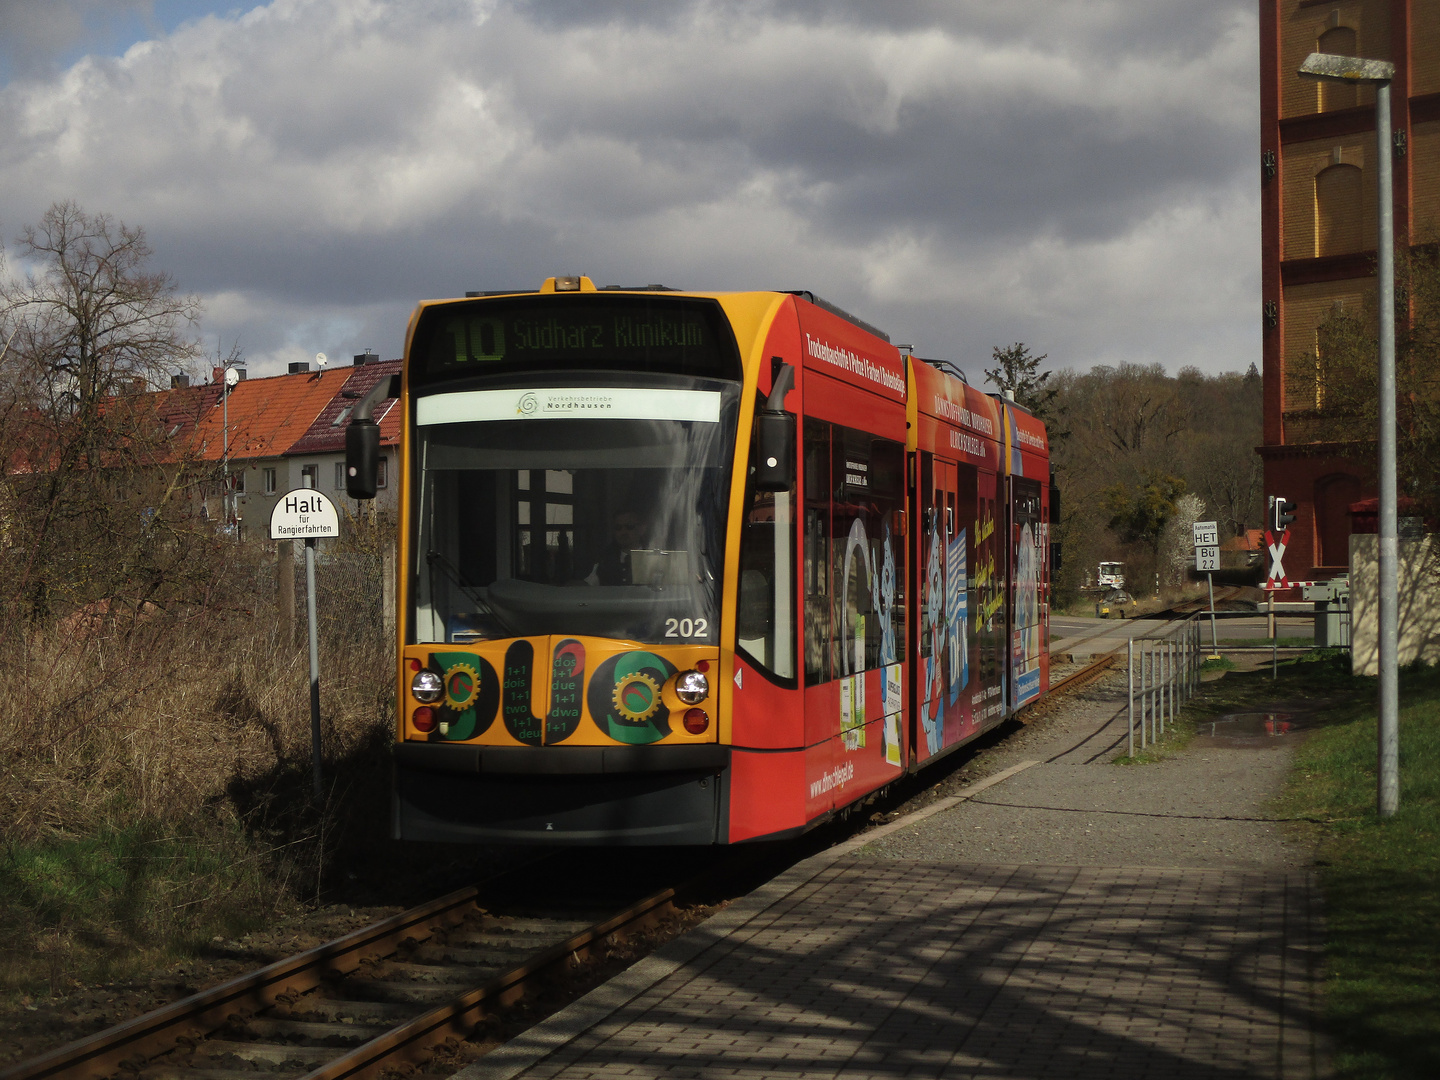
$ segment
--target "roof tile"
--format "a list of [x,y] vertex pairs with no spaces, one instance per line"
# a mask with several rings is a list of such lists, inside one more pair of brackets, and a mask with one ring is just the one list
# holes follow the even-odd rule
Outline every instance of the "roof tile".
[[229,392],[227,404],[219,397],[198,423],[195,436],[198,456],[209,461],[223,458],[228,437],[230,458],[278,457],[285,454],[306,431],[351,376],[351,369],[338,368],[310,373],[299,373],[242,381]]
[[[393,360],[349,369],[350,376],[306,430],[285,452],[291,454],[335,453],[344,451],[346,423],[350,412],[380,379],[399,373],[403,361]],[[388,398],[374,408],[373,416],[380,422],[381,445],[398,446],[400,430],[400,410],[395,407],[397,399]]]

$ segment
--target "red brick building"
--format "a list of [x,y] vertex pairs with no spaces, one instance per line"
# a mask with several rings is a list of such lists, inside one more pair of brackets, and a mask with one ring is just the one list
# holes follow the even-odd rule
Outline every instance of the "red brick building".
[[1324,381],[1317,378],[1317,328],[1333,310],[1360,311],[1373,293],[1377,219],[1374,90],[1299,77],[1295,71],[1312,51],[1390,60],[1396,67],[1392,91],[1392,132],[1383,142],[1393,158],[1396,246],[1440,223],[1440,3],[1435,0],[1260,0],[1260,34],[1264,430],[1262,452],[1267,494],[1284,496],[1299,504],[1284,567],[1292,580],[1330,577],[1348,567],[1349,504],[1375,494],[1373,472],[1347,455],[1345,445],[1323,441],[1319,418]]

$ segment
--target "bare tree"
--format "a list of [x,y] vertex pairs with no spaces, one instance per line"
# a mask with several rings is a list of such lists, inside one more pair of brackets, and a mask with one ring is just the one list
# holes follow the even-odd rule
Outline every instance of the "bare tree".
[[1199,494],[1236,535],[1260,524],[1261,462],[1254,449],[1261,440],[1261,396],[1259,371],[1208,375],[1189,367],[1171,376],[1159,365],[1122,364],[1116,367],[1098,366],[1087,372],[1059,371],[1051,381],[1058,407],[1070,421],[1070,438],[1052,447],[1052,461],[1065,494],[1061,531],[1067,541],[1067,558],[1059,584],[1061,592],[1076,589],[1099,560],[1126,560],[1137,579],[1147,579],[1158,556],[1155,529],[1172,515],[1166,504],[1188,490]]
[[36,226],[26,226],[19,239],[20,258],[34,267],[20,281],[7,283],[1,291],[14,337],[9,355],[22,361],[37,405],[65,413],[93,414],[103,397],[164,385],[171,373],[188,369],[199,354],[197,342],[188,334],[201,311],[198,297],[179,294],[171,276],[147,268],[152,253],[142,229],[128,227],[104,214],[88,214],[71,200],[52,204]]
[[0,405],[6,422],[0,446],[11,511],[6,521],[4,596],[24,603],[32,620],[47,616],[57,591],[79,602],[113,594],[120,580],[157,579],[154,561],[177,546],[147,543],[148,536],[184,520],[177,479],[184,467],[167,441],[166,422],[139,392],[166,383],[170,374],[192,368],[200,352],[191,331],[201,309],[196,297],[180,294],[169,275],[148,268],[152,252],[142,232],[66,201],[51,205],[38,224],[22,230],[17,253],[27,272],[0,285],[8,347],[0,361]]

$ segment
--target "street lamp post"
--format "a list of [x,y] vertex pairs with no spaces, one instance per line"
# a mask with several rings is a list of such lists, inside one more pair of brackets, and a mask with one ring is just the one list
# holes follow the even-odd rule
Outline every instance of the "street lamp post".
[[227,366],[224,371],[222,398],[222,437],[223,441],[222,456],[222,513],[225,529],[229,529],[232,522],[231,506],[232,498],[230,486],[228,424],[228,399],[231,391],[239,382],[239,373],[235,367]]
[[1379,691],[1378,695],[1377,812],[1383,818],[1395,815],[1399,800],[1398,763],[1398,637],[1397,614],[1398,572],[1395,373],[1395,317],[1393,227],[1393,175],[1391,141],[1390,91],[1395,69],[1391,62],[1312,52],[1298,71],[1300,75],[1351,83],[1369,83],[1375,87],[1378,184],[1378,227],[1377,260],[1379,320],[1379,398],[1378,463],[1379,467],[1378,636]]

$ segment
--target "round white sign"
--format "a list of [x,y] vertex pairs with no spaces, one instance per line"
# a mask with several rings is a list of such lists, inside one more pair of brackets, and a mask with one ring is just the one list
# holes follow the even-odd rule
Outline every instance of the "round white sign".
[[288,492],[278,498],[270,520],[270,539],[284,539],[337,537],[339,533],[338,515],[334,505],[329,498],[316,489],[300,488]]

